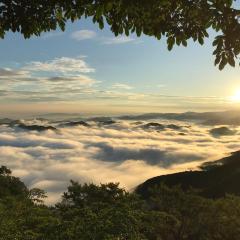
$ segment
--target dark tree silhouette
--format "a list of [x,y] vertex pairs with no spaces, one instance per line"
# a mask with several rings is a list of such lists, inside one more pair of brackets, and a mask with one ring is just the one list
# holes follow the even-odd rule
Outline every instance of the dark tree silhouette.
[[180,45],[187,46],[187,40],[191,39],[204,45],[204,39],[209,37],[207,30],[211,28],[218,33],[213,42],[215,48],[214,55],[216,55],[215,63],[221,71],[227,63],[235,67],[235,61],[240,52],[240,10],[234,7],[234,0],[136,0],[132,1],[126,0],[40,0],[2,0],[0,3],[0,37],[4,37],[6,31],[21,32],[26,39],[36,34],[38,36],[43,32],[54,30],[58,27],[64,31],[66,22],[69,20],[73,22],[82,18],[91,18],[93,22],[98,24],[101,30],[106,23],[110,26],[112,31],[115,35],[135,33],[139,36],[142,34],[155,37],[160,40],[164,35],[167,39],[168,49],[171,50],[175,44]]
[[[72,180],[66,192],[62,196],[62,200],[54,206],[47,206],[43,204],[42,200],[45,196],[44,191],[37,189],[28,189],[21,180],[11,175],[9,169],[5,167],[0,167],[3,171],[0,174],[0,240],[7,240],[110,240],[155,240],[159,239],[170,240],[230,240],[239,240],[240,232],[240,197],[230,195],[222,198],[210,199],[199,196],[199,192],[193,189],[185,191],[179,186],[171,187],[161,184],[150,189],[148,198],[144,200],[134,192],[128,192],[118,186],[118,184],[112,183],[98,185],[92,184],[81,184]],[[236,163],[237,159],[232,159],[232,164]],[[213,169],[219,167],[211,164]],[[223,163],[228,159],[222,159]],[[239,179],[235,178],[237,184]]]

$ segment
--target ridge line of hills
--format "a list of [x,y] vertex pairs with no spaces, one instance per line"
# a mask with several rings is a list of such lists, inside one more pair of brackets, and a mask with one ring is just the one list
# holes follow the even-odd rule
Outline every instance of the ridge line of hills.
[[200,170],[180,172],[172,174],[157,176],[149,179],[136,187],[135,191],[139,194],[144,198],[148,198],[150,194],[151,189],[162,184],[172,187],[178,185],[184,190],[188,190],[192,188],[199,189],[199,195],[209,198],[218,198],[223,197],[228,194],[240,195],[240,151],[235,151],[229,156],[216,161],[211,162],[207,162],[200,166]]

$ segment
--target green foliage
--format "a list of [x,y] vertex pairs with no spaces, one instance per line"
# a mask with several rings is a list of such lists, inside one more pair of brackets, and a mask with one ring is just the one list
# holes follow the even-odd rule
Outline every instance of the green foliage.
[[204,239],[209,240],[225,240],[229,239],[236,240],[240,238],[240,230],[239,226],[240,222],[240,198],[235,196],[230,195],[216,200],[204,198],[199,196],[196,191],[191,190],[187,192],[182,190],[180,187],[174,187],[170,188],[165,185],[161,185],[151,190],[151,196],[147,201],[148,206],[156,213],[156,212],[164,214],[165,220],[156,221],[150,222],[150,226],[153,227],[150,232],[152,238],[148,237],[146,239],[183,240],[181,239],[190,240],[200,240]]
[[108,183],[110,184],[102,184],[99,186],[92,184],[87,184],[81,185],[76,182],[71,181],[72,185],[68,187],[68,191],[64,193],[62,202],[56,205],[62,224],[62,230],[64,234],[64,239],[70,239],[68,240],[77,239],[91,240],[98,239],[131,239],[133,240],[142,239],[140,230],[142,211],[142,202],[133,194],[128,193],[123,189],[119,188],[118,184]]
[[35,205],[27,200],[17,200],[13,198],[9,198],[0,202],[0,239],[9,240],[15,239],[18,240],[30,240],[55,239],[55,230],[58,224],[58,218],[53,215],[54,213],[50,209],[45,206]]
[[58,224],[58,219],[55,217],[53,212],[47,207],[41,204],[42,202],[42,198],[46,196],[43,191],[39,189],[35,189],[29,190],[25,185],[19,178],[14,177],[10,175],[11,171],[3,165],[0,169],[0,239],[7,240],[33,240],[54,239],[54,227]]
[[[86,184],[82,185],[71,180],[71,184],[61,198],[63,200],[52,207],[44,206],[41,201],[45,197],[45,193],[38,189],[29,190],[21,187],[16,193],[9,191],[0,192],[0,240],[7,240],[123,240],[231,240],[238,240],[240,236],[240,198],[232,195],[213,200],[201,197],[196,190],[183,191],[181,187],[167,187],[164,183],[149,190],[149,197],[146,201],[141,199],[136,194],[127,192],[118,185],[113,183],[97,185],[93,184]],[[12,178],[8,169],[2,166],[1,180],[1,190],[9,186],[9,182],[2,180]],[[20,180],[10,183],[15,184],[18,189]],[[21,190],[23,194],[18,195]]]
[[17,178],[10,175],[11,173],[10,169],[4,166],[0,167],[0,199],[4,197],[9,196],[19,197],[21,198],[26,196],[27,194],[27,189],[25,185]]
[[27,1],[17,0],[13,1],[3,0],[0,6],[0,37],[4,37],[6,31],[21,32],[26,39],[34,35],[38,36],[43,32],[54,30],[58,27],[63,31],[65,30],[65,25],[68,20],[73,22],[82,18],[91,18],[94,24],[95,22],[101,30],[107,22],[114,35],[136,33],[137,37],[143,34],[154,37],[160,40],[164,35],[167,39],[168,49],[171,50],[174,45],[180,45],[187,46],[187,41],[190,39],[202,45],[204,44],[204,39],[208,37],[208,29],[212,29],[220,34],[216,37],[213,43],[215,47],[214,55],[216,55],[215,63],[221,71],[227,63],[228,64],[235,67],[235,61],[240,52],[240,10],[233,6],[234,0],[197,0],[193,1],[179,0],[136,0],[132,1],[122,0],[100,0],[96,1],[92,0],[41,0],[37,1],[31,0]]

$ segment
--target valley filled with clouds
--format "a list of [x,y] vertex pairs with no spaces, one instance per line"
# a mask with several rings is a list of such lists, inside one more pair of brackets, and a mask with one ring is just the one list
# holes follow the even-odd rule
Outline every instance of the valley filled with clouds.
[[44,189],[48,194],[48,203],[54,203],[66,188],[70,179],[82,182],[104,183],[109,182],[120,182],[122,186],[130,190],[149,178],[163,174],[196,169],[202,162],[216,160],[228,155],[232,152],[240,149],[240,129],[233,114],[231,114],[232,119],[226,118],[230,114],[222,113],[187,113],[183,114],[147,114],[139,116],[126,116],[111,118],[106,117],[86,118],[72,118],[72,120],[57,120],[56,116],[42,118],[23,120],[0,119],[0,148],[1,164],[13,169],[13,174],[19,177],[31,188],[35,187]]

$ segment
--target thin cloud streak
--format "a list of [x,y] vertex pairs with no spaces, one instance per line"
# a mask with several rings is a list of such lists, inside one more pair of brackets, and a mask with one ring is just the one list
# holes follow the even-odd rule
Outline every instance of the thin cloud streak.
[[139,43],[139,42],[140,41],[136,42],[136,39],[132,37],[123,35],[115,37],[112,37],[98,36],[96,32],[92,30],[84,29],[85,30],[80,30],[72,32],[70,36],[70,38],[76,41],[92,40],[95,39],[102,44],[107,45],[120,45],[130,43],[132,42]]
[[92,39],[96,38],[97,35],[96,32],[95,32],[91,30],[78,30],[80,31],[76,31],[72,33],[70,37],[75,40],[78,41],[80,41]]
[[125,36],[120,36],[116,37],[108,38],[103,39],[103,44],[108,45],[117,45],[124,44],[132,42],[136,41],[135,40],[134,38]]

